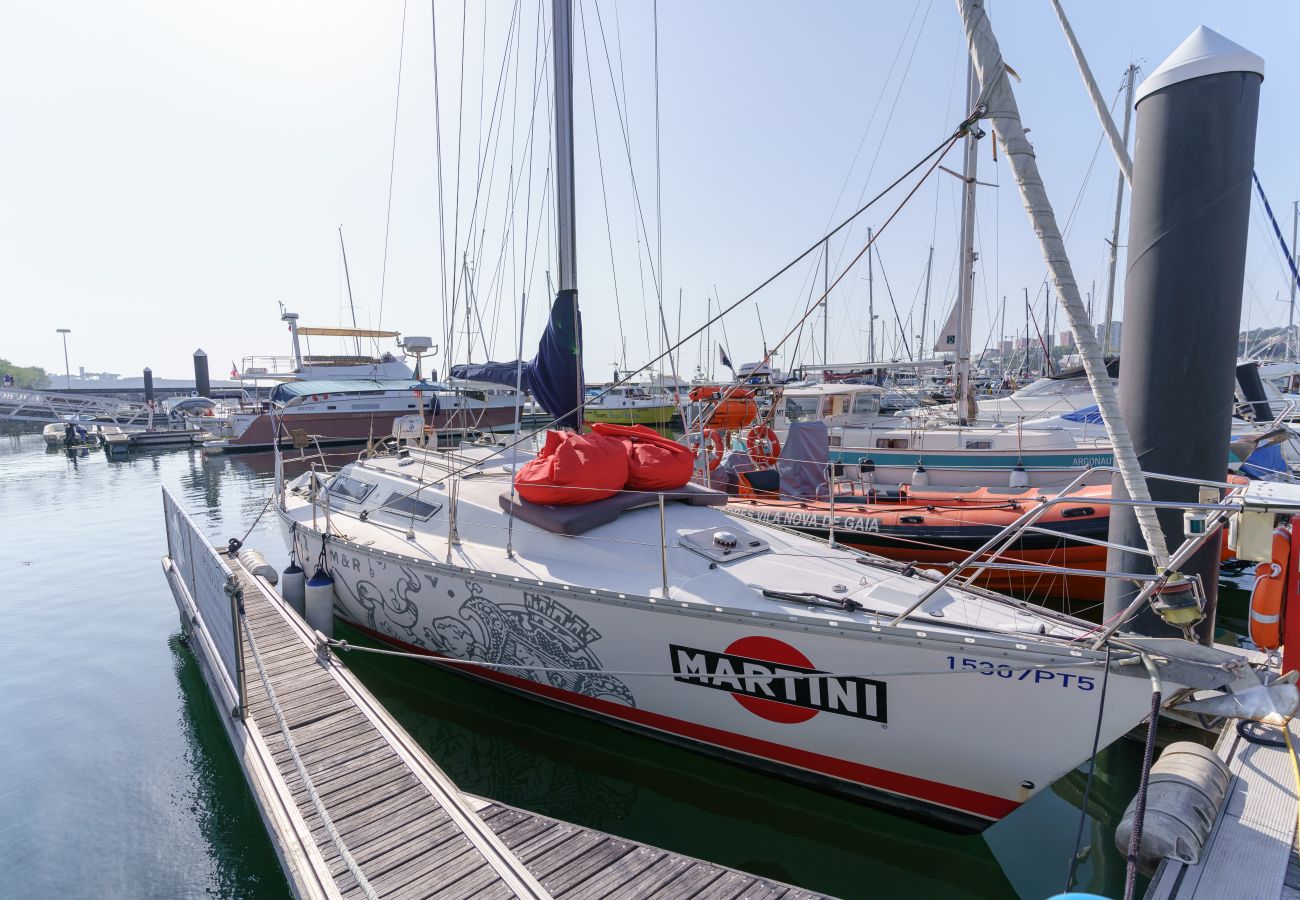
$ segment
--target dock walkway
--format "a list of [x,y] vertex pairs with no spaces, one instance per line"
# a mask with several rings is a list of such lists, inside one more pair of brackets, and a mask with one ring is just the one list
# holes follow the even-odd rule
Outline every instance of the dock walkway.
[[[1215,750],[1228,765],[1231,776],[1227,798],[1211,832],[1198,864],[1192,866],[1169,858],[1160,865],[1147,891],[1146,900],[1218,900],[1229,897],[1244,897],[1264,899],[1300,900],[1300,866],[1297,862],[1297,804],[1296,781],[1288,748],[1251,743],[1240,736],[1231,721],[1220,735]],[[1288,724],[1293,744],[1300,750],[1300,722],[1294,721]]]
[[[318,647],[314,634],[262,578],[251,574],[238,560],[210,547],[183,509],[165,493],[169,552],[162,563],[213,698],[232,714],[222,718],[295,896],[303,897],[478,897],[650,898],[776,898],[800,900],[817,896],[796,888],[461,793],[335,655]],[[242,623],[235,614],[242,602]]]

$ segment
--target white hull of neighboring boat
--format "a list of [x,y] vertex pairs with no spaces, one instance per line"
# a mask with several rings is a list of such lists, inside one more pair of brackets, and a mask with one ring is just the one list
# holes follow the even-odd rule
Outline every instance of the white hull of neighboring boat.
[[[1098,655],[1019,634],[944,632],[945,619],[936,617],[928,634],[916,624],[895,629],[868,613],[817,615],[807,605],[773,602],[761,612],[727,605],[741,574],[714,569],[687,582],[670,600],[548,581],[546,566],[527,566],[542,578],[518,578],[396,551],[375,544],[372,529],[340,515],[336,505],[325,557],[335,585],[336,613],[381,641],[425,655],[525,667],[512,672],[488,667],[459,667],[466,674],[627,727],[637,728],[848,794],[864,795],[962,827],[979,828],[1001,818],[1087,758],[1101,701]],[[1140,721],[1151,700],[1147,679],[1111,675],[1101,736],[1104,746]],[[292,499],[280,518],[300,560],[316,560],[321,552],[321,534],[312,527],[311,506]],[[642,532],[659,514],[652,508],[624,514]],[[523,523],[515,523],[516,550],[526,556],[533,540]],[[823,679],[773,680],[775,674],[813,671],[834,674]],[[337,534],[365,528],[365,544]],[[594,558],[621,551],[596,544],[589,552]],[[694,516],[712,511],[684,508],[674,514]]]

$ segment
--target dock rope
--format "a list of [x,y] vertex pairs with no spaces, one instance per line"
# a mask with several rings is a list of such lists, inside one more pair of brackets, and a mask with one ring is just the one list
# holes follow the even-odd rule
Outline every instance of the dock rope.
[[1162,700],[1162,688],[1156,668],[1145,654],[1141,657],[1152,679],[1151,707],[1138,789],[1133,802],[1134,808],[1133,824],[1127,849],[1124,900],[1132,900],[1135,894],[1150,774],[1153,759],[1158,721]]
[[378,900],[378,895],[366,878],[344,843],[317,792],[297,749],[284,716],[266,673],[253,635],[241,608],[239,616],[241,627],[246,637],[270,704],[275,714],[281,733],[290,752],[300,777],[307,790],[312,803],[336,849],[350,872],[368,900]]
[[1106,667],[1103,672],[1093,739],[1089,770],[1080,806],[1080,815],[1074,850],[1068,870],[1064,893],[1068,895],[1072,890],[1077,871],[1086,822],[1088,817],[1088,804],[1096,772],[1102,721],[1106,707],[1105,703],[1109,676],[1109,666],[1111,655],[1111,647],[1108,643],[1107,650]]
[[1297,835],[1300,836],[1300,764],[1297,760],[1296,752],[1290,734],[1290,721],[1282,726],[1282,730],[1291,764],[1297,795]]

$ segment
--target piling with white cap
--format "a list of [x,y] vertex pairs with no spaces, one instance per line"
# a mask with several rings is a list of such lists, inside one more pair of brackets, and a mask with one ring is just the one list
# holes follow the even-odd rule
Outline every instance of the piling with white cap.
[[[1218,481],[1225,479],[1232,414],[1259,96],[1264,60],[1208,28],[1199,27],[1138,87],[1132,206],[1129,229],[1119,402],[1144,471]],[[1201,575],[1206,592],[1206,617],[1199,630],[1205,641],[1213,634],[1220,548],[1213,540],[1181,570],[1186,576]],[[1112,507],[1109,537],[1112,542],[1142,547],[1142,537],[1131,509]],[[1152,480],[1148,482],[1153,500],[1197,503],[1197,486]],[[1104,616],[1110,618],[1128,605],[1137,590],[1132,584],[1108,581]],[[1108,569],[1150,573],[1150,558],[1111,549]],[[1181,511],[1160,510],[1159,521],[1171,549],[1184,539]],[[1146,610],[1126,628],[1171,637],[1170,627]],[[1116,496],[1127,497],[1120,479],[1115,479]]]

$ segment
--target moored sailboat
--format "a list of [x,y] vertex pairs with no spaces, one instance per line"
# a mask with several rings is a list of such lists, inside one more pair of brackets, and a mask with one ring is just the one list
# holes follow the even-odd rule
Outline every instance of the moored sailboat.
[[[998,820],[1151,713],[1151,673],[1158,673],[1165,707],[1178,707],[1194,689],[1229,689],[1253,683],[1240,658],[1184,642],[1121,634],[998,595],[939,582],[925,572],[888,564],[774,528],[739,521],[720,508],[726,495],[694,486],[652,491],[620,490],[597,502],[563,507],[529,503],[516,496],[514,473],[534,456],[516,447],[465,444],[452,452],[413,447],[363,456],[326,478],[311,470],[287,485],[277,472],[276,511],[294,555],[333,577],[335,613],[382,642],[546,702],[806,781],[976,829]],[[536,359],[499,366],[502,382],[530,390],[561,427],[580,429],[584,396],[573,223],[570,0],[554,0],[559,287]],[[1149,580],[1147,597],[1163,586],[1168,574]]]

